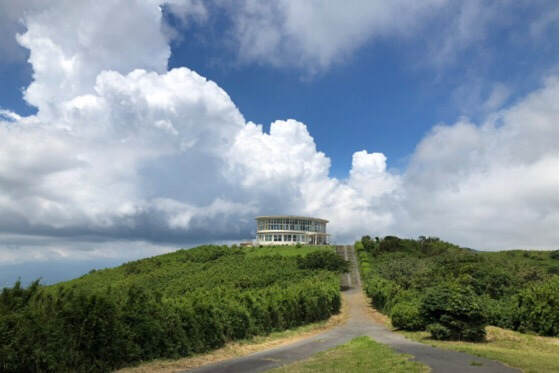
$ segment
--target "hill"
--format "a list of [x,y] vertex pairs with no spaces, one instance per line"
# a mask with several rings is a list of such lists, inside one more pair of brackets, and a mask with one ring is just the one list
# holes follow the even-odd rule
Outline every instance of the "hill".
[[228,341],[269,333],[324,319],[340,310],[339,276],[336,272],[344,269],[344,264],[329,247],[305,248],[306,257],[297,256],[293,249],[267,248],[261,252],[258,248],[244,249],[233,247],[208,245],[127,263],[118,267],[91,272],[77,279],[49,286],[41,286],[37,281],[25,289],[18,284],[10,289],[4,289],[0,297],[0,370],[8,372],[25,371],[106,371],[144,360],[166,357],[173,358],[218,348]]
[[485,252],[462,248],[435,238],[420,237],[416,240],[388,236],[380,240],[365,236],[356,243],[362,275],[367,293],[376,308],[391,317],[394,326],[408,330],[431,329],[433,336],[439,339],[469,339],[476,340],[484,338],[484,325],[488,324],[504,328],[548,336],[558,336],[558,251],[516,251]]

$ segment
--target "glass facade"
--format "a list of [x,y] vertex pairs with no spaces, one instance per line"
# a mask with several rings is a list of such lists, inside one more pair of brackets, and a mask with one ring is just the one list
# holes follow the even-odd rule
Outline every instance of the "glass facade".
[[292,231],[315,232],[326,233],[326,222],[322,222],[309,219],[283,218],[259,218],[257,221],[257,230],[260,231]]
[[328,244],[328,235],[326,231],[326,225],[328,221],[321,219],[298,217],[279,217],[261,217],[257,218],[257,244],[295,244],[299,243],[306,244]]

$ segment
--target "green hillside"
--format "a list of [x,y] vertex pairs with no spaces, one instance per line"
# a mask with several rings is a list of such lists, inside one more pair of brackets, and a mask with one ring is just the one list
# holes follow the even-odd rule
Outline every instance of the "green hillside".
[[339,274],[325,268],[344,269],[341,259],[329,247],[305,248],[306,257],[296,256],[294,250],[267,248],[260,253],[258,248],[244,249],[224,246],[202,246],[127,263],[115,268],[93,271],[77,279],[45,287],[35,284],[24,290],[17,284],[11,289],[4,289],[0,297],[0,370],[8,372],[25,371],[105,371],[155,358],[187,356],[223,346],[228,341],[277,331],[324,319],[340,311]]
[[118,267],[95,271],[76,279],[46,287],[46,291],[53,293],[61,289],[72,289],[90,292],[102,292],[110,287],[113,292],[127,292],[133,285],[158,293],[165,297],[175,297],[194,294],[210,290],[214,291],[218,288],[229,289],[258,289],[275,284],[279,285],[296,282],[314,275],[298,268],[296,259],[290,256],[305,255],[316,251],[333,250],[329,246],[306,246],[298,249],[279,246],[259,248],[243,248],[207,245],[126,263]]
[[408,330],[431,330],[433,338],[478,340],[484,338],[484,325],[492,325],[504,328],[548,336],[558,336],[558,251],[516,251],[484,252],[462,248],[435,238],[420,237],[417,241],[390,236],[380,240],[366,236],[356,243],[362,275],[367,293],[376,308],[390,316],[394,326]]

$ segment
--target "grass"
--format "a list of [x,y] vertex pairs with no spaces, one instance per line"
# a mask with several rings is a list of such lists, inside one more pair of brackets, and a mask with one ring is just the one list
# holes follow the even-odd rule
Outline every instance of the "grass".
[[410,355],[400,354],[395,352],[385,345],[375,342],[368,337],[363,336],[354,339],[345,344],[317,354],[306,360],[294,363],[268,371],[274,373],[333,372],[354,372],[358,373],[363,372],[407,372],[429,372],[429,368],[423,364],[409,360]]
[[310,245],[303,245],[299,248],[295,246],[289,245],[280,245],[276,246],[268,246],[248,248],[246,252],[249,257],[266,256],[275,255],[288,256],[305,255],[311,252],[318,251],[334,251],[334,247],[325,245],[318,246]]
[[[411,332],[392,328],[390,318],[378,312],[372,305],[371,314],[374,319],[397,332],[402,334],[408,338],[437,347],[463,352],[501,362],[511,367],[522,369],[526,373],[543,373],[552,372],[557,373],[559,368],[559,339],[555,337],[545,337],[527,334],[492,326],[486,326],[487,337],[486,342],[478,343],[455,341],[440,341],[430,338],[430,334],[425,331]],[[471,365],[476,366],[480,363],[473,361]]]
[[526,334],[491,326],[486,327],[487,335],[487,341],[482,343],[476,343],[457,341],[439,341],[431,339],[428,332],[411,332],[399,331],[406,336],[417,341],[429,344],[433,346],[472,354],[478,356],[500,361],[511,367],[522,369],[526,373],[543,373],[552,372],[557,373],[559,368],[558,360],[559,356],[559,347],[558,338],[552,337],[545,337]]
[[265,336],[257,336],[247,339],[231,342],[219,349],[210,352],[173,360],[169,359],[159,359],[142,363],[134,367],[129,367],[118,370],[117,373],[169,373],[187,369],[193,369],[208,364],[224,360],[245,356],[249,354],[291,343],[304,339],[325,331],[341,324],[349,317],[348,306],[344,300],[339,314],[332,316],[327,320],[322,321],[278,332],[274,332]]

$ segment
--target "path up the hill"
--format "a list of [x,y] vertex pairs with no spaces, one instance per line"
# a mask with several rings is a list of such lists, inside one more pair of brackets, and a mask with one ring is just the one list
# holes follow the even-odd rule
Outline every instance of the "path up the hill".
[[415,360],[428,365],[434,373],[512,373],[521,371],[505,366],[498,362],[463,353],[435,348],[428,345],[406,339],[401,335],[390,330],[384,325],[373,320],[369,312],[370,306],[362,291],[355,253],[352,246],[336,246],[337,253],[351,262],[351,273],[342,275],[341,285],[344,290],[343,296],[348,305],[349,311],[349,317],[345,324],[311,337],[292,344],[256,353],[243,357],[210,364],[190,371],[199,373],[206,372],[218,373],[249,372],[261,372],[296,361],[308,358],[317,353],[345,343],[358,336],[369,336],[375,341],[389,345],[398,352],[413,355]]

